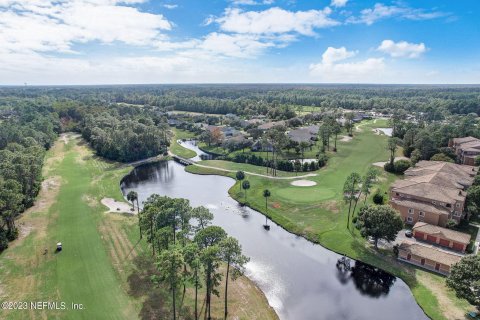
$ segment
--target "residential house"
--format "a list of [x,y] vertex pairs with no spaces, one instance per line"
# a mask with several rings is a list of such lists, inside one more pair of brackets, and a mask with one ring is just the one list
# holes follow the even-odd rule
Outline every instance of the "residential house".
[[471,165],[473,166],[475,163],[475,158],[480,155],[480,139],[469,136],[470,137],[456,138],[449,140],[449,147],[452,148],[457,156],[457,160],[462,164]]
[[418,222],[424,222],[434,225],[445,227],[448,220],[453,219],[459,222],[461,218],[465,215],[464,211],[466,196],[466,190],[473,182],[473,177],[476,175],[478,168],[470,166],[465,166],[446,162],[436,161],[421,161],[414,167],[408,169],[405,173],[405,179],[396,181],[390,189],[390,203],[392,207],[399,211],[405,223],[413,225]]
[[405,262],[422,267],[441,274],[448,275],[450,272],[453,265],[461,260],[461,256],[421,244],[408,241],[403,241],[399,246],[398,259]]
[[264,151],[265,152],[273,152],[274,149],[272,144],[268,142],[265,143],[260,140],[256,140],[251,147],[251,150],[254,152]]
[[417,222],[413,228],[413,236],[418,240],[445,247],[453,250],[458,251],[463,253],[466,249],[470,242],[471,238],[470,234],[460,232],[432,225],[422,222]]
[[281,126],[285,126],[285,121],[281,120],[283,121],[269,122],[265,123],[258,126],[258,129],[265,131],[266,131],[274,127]]

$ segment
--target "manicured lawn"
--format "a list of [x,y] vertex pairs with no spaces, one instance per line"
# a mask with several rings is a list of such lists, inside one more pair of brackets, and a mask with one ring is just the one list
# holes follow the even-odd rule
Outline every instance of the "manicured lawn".
[[192,138],[195,136],[193,133],[175,128],[172,128],[173,135],[170,147],[170,150],[172,153],[184,158],[191,158],[196,156],[196,152],[192,150],[183,147],[177,143],[177,140],[181,139],[185,139]]
[[[267,168],[265,167],[257,166],[249,164],[237,163],[229,161],[219,160],[206,160],[199,162],[199,164],[229,170],[234,170],[236,171],[241,170],[258,174],[267,175]],[[297,175],[293,172],[289,172],[277,170],[277,177],[293,177]],[[298,176],[310,173],[316,173],[314,172],[298,172]],[[270,171],[268,175],[271,175]]]
[[[24,213],[17,223],[24,234],[0,255],[0,294],[4,301],[64,301],[69,309],[72,303],[82,304],[83,310],[0,311],[0,319],[125,319],[152,318],[169,319],[170,297],[166,288],[155,286],[146,270],[153,267],[151,251],[145,241],[140,241],[136,216],[107,213],[100,200],[106,196],[124,202],[119,186],[120,179],[130,171],[131,167],[109,162],[92,155],[92,151],[78,138],[72,138],[66,146],[60,139],[48,153],[44,170],[45,183],[34,207]],[[230,309],[232,318],[251,319],[258,315],[263,319],[276,320],[277,316],[260,290],[246,277],[242,277],[230,285]],[[213,298],[212,307],[215,317],[222,315],[223,300]],[[64,251],[54,254],[55,244],[61,240]],[[192,310],[192,299],[187,295],[184,306]],[[158,313],[163,307],[163,315]],[[44,254],[45,247],[49,251]]]
[[[371,248],[356,230],[351,233],[346,227],[347,222],[346,205],[343,200],[343,185],[348,175],[355,171],[362,175],[366,173],[370,165],[375,162],[387,160],[389,155],[386,147],[387,139],[386,135],[375,135],[371,129],[383,124],[378,122],[369,121],[360,123],[359,131],[354,131],[354,139],[349,142],[338,142],[338,152],[330,158],[327,166],[316,172],[318,176],[305,178],[317,182],[317,185],[309,187],[293,187],[290,180],[279,180],[267,179],[256,176],[248,176],[251,186],[248,199],[248,205],[261,212],[265,210],[264,205],[263,190],[267,188],[271,191],[270,206],[268,213],[274,221],[281,225],[291,232],[301,235],[330,249],[384,269],[400,277],[407,282],[420,305],[432,319],[448,319],[439,307],[438,299],[433,290],[429,285],[417,279],[417,273],[425,272],[397,262],[390,251],[381,255]],[[381,175],[377,184],[373,189],[372,194],[377,188],[383,192],[387,191],[389,184],[397,178],[393,175],[386,173],[380,168]],[[230,195],[237,200],[243,200],[243,196],[238,187],[238,181],[229,191]],[[211,169],[203,171],[201,167],[189,166],[186,170],[196,173],[212,174],[216,171]],[[455,305],[466,306],[463,302],[449,294],[448,299]],[[217,174],[227,175],[233,177],[233,175],[217,171]]]

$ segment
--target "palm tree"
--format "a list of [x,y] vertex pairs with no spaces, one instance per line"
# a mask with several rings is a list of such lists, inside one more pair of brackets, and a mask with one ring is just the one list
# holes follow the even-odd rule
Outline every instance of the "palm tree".
[[266,218],[266,225],[268,225],[268,199],[271,195],[271,192],[267,189],[266,188],[263,192],[263,196],[265,199]]
[[248,180],[245,180],[244,182],[243,180],[242,187],[244,189],[245,193],[245,204],[247,201],[247,191],[250,187],[250,184]]
[[239,180],[240,184],[240,189],[242,188],[242,184],[241,181],[244,180],[245,176],[245,175],[243,171],[237,171],[236,174],[236,178],[238,182]]
[[140,238],[141,240],[142,238],[142,233],[140,219],[140,215],[138,199],[138,193],[134,191],[130,191],[127,195],[127,200],[131,202],[133,206],[133,209],[135,209],[135,200],[137,203],[137,215],[139,220]]

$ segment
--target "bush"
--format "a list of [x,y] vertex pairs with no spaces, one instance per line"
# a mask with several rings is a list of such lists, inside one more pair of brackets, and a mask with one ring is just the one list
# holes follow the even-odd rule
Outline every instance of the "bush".
[[373,198],[373,202],[378,205],[382,205],[384,202],[384,197],[381,193],[380,190],[376,189],[378,190],[374,193]]
[[393,163],[393,166],[390,162],[386,162],[388,163],[385,163],[384,168],[385,171],[392,173],[394,173],[395,168],[394,165]]
[[19,233],[18,228],[14,228],[13,230],[10,230],[6,232],[6,236],[9,241],[12,241],[18,238]]
[[449,219],[446,223],[446,228],[450,229],[454,229],[457,225],[457,221],[453,219]]
[[7,248],[8,248],[8,241],[7,236],[5,230],[4,230],[0,228],[0,252],[1,252]]
[[406,160],[399,160],[394,163],[394,172],[398,174],[403,174],[411,165],[410,161]]
[[432,161],[442,161],[449,162],[453,163],[454,161],[454,160],[443,153],[438,153],[434,155],[429,159]]

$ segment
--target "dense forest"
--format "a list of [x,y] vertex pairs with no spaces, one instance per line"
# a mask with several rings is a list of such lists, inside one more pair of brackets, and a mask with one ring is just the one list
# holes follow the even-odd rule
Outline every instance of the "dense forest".
[[52,145],[60,130],[60,121],[50,107],[28,104],[16,105],[14,109],[6,108],[0,109],[3,118],[9,118],[0,120],[0,212],[1,216],[0,233],[0,252],[8,246],[8,241],[14,240],[18,235],[18,230],[15,224],[15,218],[27,208],[33,205],[35,198],[39,191],[42,177],[41,173],[45,151]]
[[124,103],[164,107],[172,110],[191,111],[221,114],[232,113],[249,115],[273,113],[280,106],[311,106],[327,108],[336,108],[387,111],[402,109],[412,112],[423,112],[436,119],[443,114],[457,114],[480,113],[480,85],[465,86],[445,85],[295,85],[270,85],[266,84],[246,85],[165,85],[97,86],[45,87],[33,87],[29,88],[9,87],[0,88],[0,97],[20,96],[27,98],[38,98],[80,102],[87,105],[96,104]]

